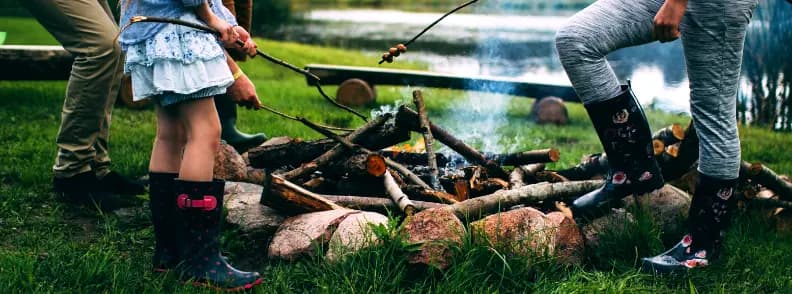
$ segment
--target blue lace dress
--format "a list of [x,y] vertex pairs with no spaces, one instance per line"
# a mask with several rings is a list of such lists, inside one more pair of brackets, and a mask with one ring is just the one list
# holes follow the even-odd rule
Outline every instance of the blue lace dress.
[[[124,72],[132,77],[133,100],[137,101],[150,98],[163,107],[189,100],[199,99],[225,93],[234,80],[227,64],[224,50],[215,35],[184,26],[166,24],[157,26],[157,30],[144,38],[140,38],[140,30],[133,30],[126,36],[122,33],[120,40],[126,54]],[[192,11],[187,10],[181,12],[178,18],[189,22],[202,23]],[[145,24],[133,24],[130,28],[137,26],[146,29]],[[129,42],[134,38],[143,39],[136,42]],[[134,14],[122,13],[125,18]]]

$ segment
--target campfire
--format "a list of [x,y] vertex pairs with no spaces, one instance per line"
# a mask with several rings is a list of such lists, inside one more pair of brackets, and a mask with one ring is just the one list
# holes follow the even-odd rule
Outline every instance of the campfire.
[[[516,251],[526,252],[525,248],[560,255],[562,262],[579,263],[586,242],[595,242],[597,225],[580,228],[563,204],[602,185],[602,176],[607,170],[607,156],[600,154],[588,155],[575,167],[547,171],[545,164],[558,161],[561,153],[553,148],[503,154],[479,152],[444,129],[430,121],[425,111],[421,91],[413,91],[415,110],[401,105],[395,113],[384,113],[348,134],[340,135],[300,117],[301,122],[328,138],[310,141],[286,137],[274,138],[246,153],[247,170],[261,171],[226,178],[260,184],[260,203],[247,203],[271,208],[286,219],[278,228],[268,250],[270,257],[290,259],[316,252],[312,249],[318,243],[340,242],[347,247],[358,248],[373,242],[371,234],[364,234],[370,223],[388,223],[384,213],[400,212],[405,216],[403,229],[408,241],[422,244],[421,249],[410,262],[445,267],[444,257],[449,255],[449,244],[459,244],[468,227],[486,237],[487,242],[510,242],[522,244]],[[653,140],[654,153],[668,182],[689,191],[698,156],[698,141],[692,123],[687,129],[675,124],[655,132]],[[792,185],[761,165],[745,162],[743,167],[745,199],[780,207],[792,207],[778,195],[792,196]],[[651,210],[675,220],[686,213],[691,197],[681,190],[668,186],[657,193],[646,197]],[[757,197],[759,190],[771,188],[777,195]],[[454,153],[436,153],[438,141]],[[410,141],[413,131],[421,134],[419,141]],[[328,257],[340,255],[332,245]],[[227,160],[221,160],[219,175],[229,174],[221,171]]]

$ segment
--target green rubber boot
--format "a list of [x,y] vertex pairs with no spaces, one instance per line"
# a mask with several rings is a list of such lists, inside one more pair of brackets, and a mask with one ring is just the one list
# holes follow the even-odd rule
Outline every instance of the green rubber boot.
[[221,139],[236,149],[241,154],[253,147],[255,147],[261,144],[267,140],[267,136],[262,133],[255,134],[253,135],[240,132],[236,127],[237,115],[237,105],[233,102],[229,96],[224,94],[225,95],[217,95],[214,100],[218,114],[222,129],[221,135]]

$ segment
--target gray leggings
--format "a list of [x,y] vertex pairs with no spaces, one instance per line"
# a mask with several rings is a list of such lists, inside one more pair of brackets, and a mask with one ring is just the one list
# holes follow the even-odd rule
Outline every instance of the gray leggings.
[[[740,145],[736,123],[736,97],[746,28],[758,0],[690,0],[680,28],[691,91],[691,111],[700,143],[700,157],[699,172],[719,179],[735,179],[739,176],[740,154]],[[653,42],[652,35],[654,17],[664,1],[660,0],[600,0],[574,15],[556,35],[556,46],[562,64],[577,93],[585,104],[616,97],[620,90],[620,83],[604,57],[609,53],[621,48]]]

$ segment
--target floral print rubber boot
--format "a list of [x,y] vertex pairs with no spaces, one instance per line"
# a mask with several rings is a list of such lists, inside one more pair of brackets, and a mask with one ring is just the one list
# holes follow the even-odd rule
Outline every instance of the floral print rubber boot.
[[710,261],[719,255],[726,230],[730,223],[730,212],[733,208],[735,201],[733,193],[737,184],[737,179],[731,180],[717,179],[700,173],[689,212],[688,227],[689,233],[675,246],[669,250],[656,256],[642,259],[642,269],[647,272],[660,273],[667,273],[682,272],[694,268],[704,267],[710,264]]
[[611,209],[621,205],[621,199],[632,194],[639,194],[651,192],[662,187],[664,182],[660,169],[654,157],[651,139],[652,134],[645,115],[629,85],[623,85],[621,94],[616,97],[602,101],[598,101],[584,105],[592,121],[608,159],[609,167],[605,185],[576,199],[571,206],[573,214],[578,221],[583,222],[603,215]]

